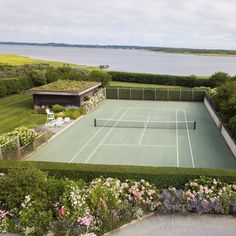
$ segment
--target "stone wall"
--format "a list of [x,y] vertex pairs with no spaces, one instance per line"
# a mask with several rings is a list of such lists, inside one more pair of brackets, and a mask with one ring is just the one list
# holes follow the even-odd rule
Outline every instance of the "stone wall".
[[91,96],[88,101],[84,101],[82,107],[85,109],[86,113],[93,111],[106,97],[105,92],[105,88],[102,88],[100,89]]

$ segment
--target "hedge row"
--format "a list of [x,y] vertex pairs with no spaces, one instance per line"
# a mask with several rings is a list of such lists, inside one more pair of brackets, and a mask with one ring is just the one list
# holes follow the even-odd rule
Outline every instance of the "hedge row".
[[227,183],[231,183],[236,181],[236,170],[211,169],[201,168],[203,169],[195,168],[185,168],[163,167],[151,167],[129,166],[103,165],[81,164],[77,164],[46,162],[26,162],[4,161],[0,161],[0,172],[6,173],[9,168],[23,167],[28,166],[33,166],[47,172],[49,176],[54,176],[57,178],[68,178],[74,180],[82,179],[87,182],[93,179],[101,176],[108,177],[119,178],[120,180],[133,179],[137,180],[144,179],[154,184],[160,188],[166,188],[170,186],[178,188],[183,187],[188,180],[197,178],[201,176],[207,176],[219,179]]
[[32,82],[28,79],[23,77],[21,78],[12,78],[0,79],[0,97],[12,94],[19,93],[32,87]]
[[204,79],[196,78],[196,76],[183,76],[169,75],[153,74],[137,73],[123,72],[113,71],[109,71],[109,73],[112,77],[113,82],[114,81],[124,82],[145,83],[150,84],[171,85],[175,86],[196,87],[203,86],[207,87],[211,87],[213,86],[212,82],[208,79]]

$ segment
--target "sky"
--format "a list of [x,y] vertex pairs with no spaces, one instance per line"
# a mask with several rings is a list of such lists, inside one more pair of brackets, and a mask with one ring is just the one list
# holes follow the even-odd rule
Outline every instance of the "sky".
[[0,0],[0,41],[23,42],[37,42],[44,43],[51,42],[81,44],[112,45],[129,45],[152,46],[193,48],[207,48],[236,49],[236,0]]

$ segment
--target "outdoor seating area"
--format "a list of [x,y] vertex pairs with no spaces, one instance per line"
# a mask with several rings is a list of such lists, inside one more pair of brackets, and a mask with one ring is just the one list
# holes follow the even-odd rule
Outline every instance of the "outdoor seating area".
[[47,114],[45,126],[48,127],[55,128],[64,126],[64,125],[69,123],[70,121],[70,117],[65,117],[64,119],[61,117],[59,117],[55,118],[54,113],[54,112],[47,108],[46,110],[46,114]]

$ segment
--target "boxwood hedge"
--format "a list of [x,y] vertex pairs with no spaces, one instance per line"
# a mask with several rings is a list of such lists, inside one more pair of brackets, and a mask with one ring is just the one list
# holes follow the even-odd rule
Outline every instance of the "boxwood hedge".
[[236,170],[231,170],[198,168],[194,168],[156,167],[127,166],[109,165],[100,165],[84,164],[66,163],[44,162],[33,162],[27,161],[23,162],[11,161],[0,161],[0,172],[7,172],[9,168],[23,167],[27,167],[33,166],[47,172],[49,176],[54,176],[57,178],[68,178],[74,180],[82,179],[86,181],[90,181],[95,178],[102,176],[107,177],[114,177],[121,179],[121,180],[132,179],[138,180],[143,179],[155,184],[160,188],[165,188],[169,186],[178,187],[176,188],[182,187],[187,182],[191,179],[197,178],[200,176],[207,176],[217,178],[228,183],[236,182]]
[[18,77],[20,78],[8,78],[0,79],[0,97],[12,94],[19,93],[32,87],[32,82],[26,78],[22,77]]
[[212,82],[209,79],[205,78],[207,79],[196,78],[196,76],[183,76],[171,75],[153,74],[139,73],[123,72],[113,71],[109,71],[109,73],[112,77],[112,81],[126,82],[145,83],[150,84],[171,85],[175,86],[196,87],[203,86],[207,87],[211,87],[213,86]]

